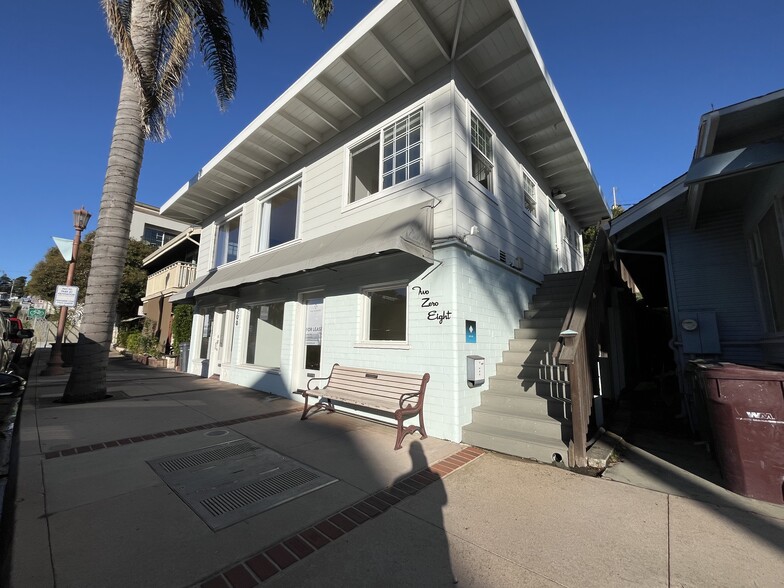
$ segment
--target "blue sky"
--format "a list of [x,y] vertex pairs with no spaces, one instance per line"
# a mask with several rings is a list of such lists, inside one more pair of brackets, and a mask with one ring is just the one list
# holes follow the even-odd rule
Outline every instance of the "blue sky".
[[[625,0],[567,1],[519,0],[520,7],[608,200],[617,185],[619,202],[628,207],[686,170],[694,147],[699,116],[705,112],[782,88],[784,2],[780,0],[662,0],[646,3]],[[26,275],[52,244],[51,236],[72,237],[71,211],[82,205],[97,216],[121,76],[121,65],[106,31],[99,0],[69,2],[39,1],[6,4],[0,30],[0,105],[4,114],[0,148],[0,200],[6,213],[0,257],[0,270],[12,276]],[[160,206],[342,36],[377,4],[375,0],[335,0],[336,11],[324,31],[314,22],[307,5],[296,0],[272,0],[272,25],[263,43],[258,42],[235,11],[231,0],[224,0],[232,16],[239,73],[237,98],[223,114],[217,108],[209,75],[195,57],[178,108],[169,125],[170,139],[161,144],[147,143],[137,199]],[[92,219],[87,231],[94,229],[97,221]]]

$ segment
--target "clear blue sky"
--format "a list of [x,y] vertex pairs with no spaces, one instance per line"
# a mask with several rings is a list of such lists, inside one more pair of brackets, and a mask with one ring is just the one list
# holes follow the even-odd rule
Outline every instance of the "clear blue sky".
[[[694,147],[699,116],[713,107],[722,107],[784,87],[783,1],[779,0],[664,0],[643,3],[626,0],[566,1],[520,0],[521,9],[608,200],[617,185],[620,203],[631,205],[685,171]],[[0,144],[0,202],[6,215],[0,245],[0,269],[13,277],[26,275],[52,244],[51,236],[72,237],[71,211],[83,204],[94,215],[87,230],[95,229],[122,69],[106,30],[98,0],[6,2],[0,27],[2,132]],[[263,43],[258,43],[238,16],[231,0],[224,0],[232,15],[239,72],[238,96],[225,113],[218,112],[209,75],[195,57],[176,113],[169,123],[170,139],[161,144],[147,143],[137,200],[160,206],[372,8],[375,0],[335,0],[336,11],[324,31],[315,23],[306,4],[297,0],[272,0],[272,25]]]

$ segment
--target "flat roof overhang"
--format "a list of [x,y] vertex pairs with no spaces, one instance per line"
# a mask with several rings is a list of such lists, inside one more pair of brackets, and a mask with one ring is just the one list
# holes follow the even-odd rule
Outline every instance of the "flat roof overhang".
[[197,225],[254,187],[450,62],[454,62],[550,187],[567,195],[558,203],[571,214],[581,229],[610,216],[586,155],[546,69],[516,2],[508,0],[384,0],[209,162],[161,207],[161,215]]

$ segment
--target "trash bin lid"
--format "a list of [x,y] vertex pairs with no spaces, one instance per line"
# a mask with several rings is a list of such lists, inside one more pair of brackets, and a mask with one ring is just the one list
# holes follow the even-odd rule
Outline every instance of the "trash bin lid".
[[737,379],[758,381],[762,380],[769,381],[780,381],[784,382],[784,370],[773,367],[762,367],[745,365],[726,362],[716,362],[718,363],[698,364],[694,364],[700,371],[701,375],[707,378],[712,379],[733,380]]

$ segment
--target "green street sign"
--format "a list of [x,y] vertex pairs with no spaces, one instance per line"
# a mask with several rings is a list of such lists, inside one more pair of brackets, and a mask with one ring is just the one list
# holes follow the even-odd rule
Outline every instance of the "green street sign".
[[35,308],[31,308],[29,309],[28,310],[28,317],[31,318],[45,318],[46,314],[46,313],[45,309]]

